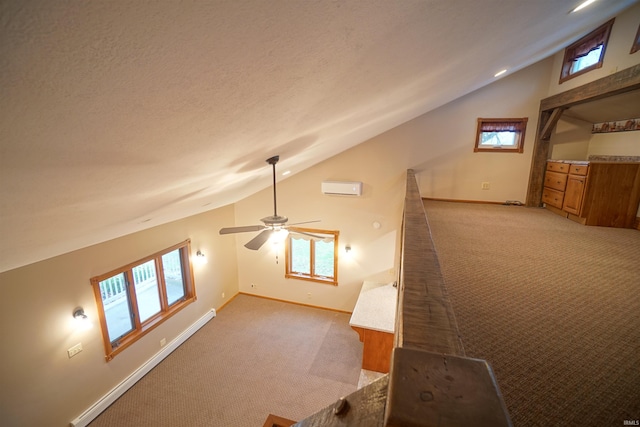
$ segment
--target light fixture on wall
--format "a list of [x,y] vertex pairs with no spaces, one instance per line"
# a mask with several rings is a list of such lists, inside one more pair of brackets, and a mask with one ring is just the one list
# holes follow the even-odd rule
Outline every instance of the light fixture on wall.
[[79,328],[84,329],[90,329],[92,326],[92,324],[82,307],[77,307],[73,312],[73,316]]
[[207,259],[204,253],[200,250],[199,249],[196,253],[196,262],[199,264],[205,264],[207,263]]
[[350,244],[346,244],[348,245],[345,245],[344,250],[345,258],[348,259],[352,259],[353,255],[353,250],[351,245]]

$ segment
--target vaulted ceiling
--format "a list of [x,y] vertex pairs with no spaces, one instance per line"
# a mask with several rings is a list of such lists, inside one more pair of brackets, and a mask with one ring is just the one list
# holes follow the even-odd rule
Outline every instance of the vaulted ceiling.
[[0,2],[0,242],[0,272],[234,202],[270,185],[270,170],[263,160],[280,153],[279,170],[301,171],[404,122],[494,81],[493,74],[506,67],[508,74],[547,57],[632,4],[634,0],[601,0],[578,13],[568,14],[579,0],[328,0],[138,1],[7,0]]

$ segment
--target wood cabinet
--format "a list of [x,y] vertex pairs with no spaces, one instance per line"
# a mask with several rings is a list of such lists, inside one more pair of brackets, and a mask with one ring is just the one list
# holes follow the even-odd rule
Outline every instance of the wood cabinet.
[[640,201],[640,163],[548,161],[544,182],[543,201],[548,209],[552,211],[582,224],[589,225],[628,228],[634,228],[635,219]]

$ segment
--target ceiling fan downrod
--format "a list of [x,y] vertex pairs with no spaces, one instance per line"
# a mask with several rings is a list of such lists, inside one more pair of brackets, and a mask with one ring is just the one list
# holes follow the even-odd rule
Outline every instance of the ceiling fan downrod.
[[277,155],[265,160],[268,164],[272,165],[273,185],[273,191],[274,213],[274,218],[278,218],[277,209],[276,187],[276,164],[279,160],[279,155]]

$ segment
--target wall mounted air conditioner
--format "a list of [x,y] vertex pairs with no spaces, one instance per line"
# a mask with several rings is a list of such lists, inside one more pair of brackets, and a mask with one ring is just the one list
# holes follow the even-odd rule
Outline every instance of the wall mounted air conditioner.
[[332,195],[338,195],[361,196],[362,194],[362,182],[331,181],[324,181],[321,185],[321,190],[323,194]]

